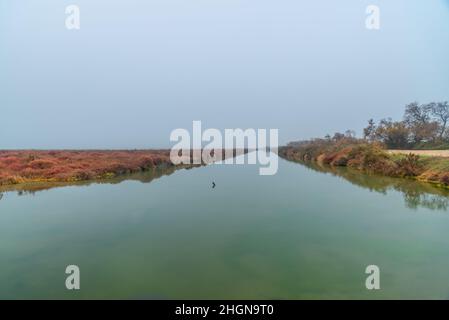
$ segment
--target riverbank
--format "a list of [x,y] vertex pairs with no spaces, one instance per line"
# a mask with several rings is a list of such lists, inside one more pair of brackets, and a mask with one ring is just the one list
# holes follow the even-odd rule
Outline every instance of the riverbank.
[[[205,160],[200,157],[192,150],[183,156],[183,163],[174,165],[170,158],[170,150],[0,150],[0,187],[15,187],[25,185],[30,186],[34,189],[39,188],[38,183],[73,183],[98,180],[110,180],[118,178],[128,178],[133,174],[160,170],[164,172],[197,167],[206,164]],[[221,150],[221,160],[247,153],[249,149],[235,149],[231,150]],[[213,156],[215,150],[209,150],[209,154]]]
[[307,141],[279,148],[279,156],[291,161],[300,162],[315,162],[321,165],[326,165],[334,167],[350,167],[366,173],[370,173],[393,177],[410,178],[425,182],[431,183],[440,187],[449,188],[449,158],[441,156],[428,155],[419,155],[413,150],[407,153],[403,152],[396,152],[389,150],[383,149],[382,145],[375,143],[368,143],[363,140],[351,139],[348,141],[328,141],[320,139],[318,140]]
[[45,151],[41,150],[14,150],[12,151],[0,151],[0,185],[14,185],[26,183],[45,182],[74,182],[98,179],[110,179],[122,175],[147,171],[163,167],[174,166],[170,160],[170,150],[64,150]]

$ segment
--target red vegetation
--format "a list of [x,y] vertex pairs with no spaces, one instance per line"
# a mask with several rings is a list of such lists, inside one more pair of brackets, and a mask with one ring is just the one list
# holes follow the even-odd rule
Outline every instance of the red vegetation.
[[22,150],[18,151],[0,151],[0,185],[16,184],[24,182],[45,181],[77,181],[93,179],[109,178],[128,173],[132,173],[149,170],[160,165],[172,165],[169,156],[168,150],[96,151],[45,151]]

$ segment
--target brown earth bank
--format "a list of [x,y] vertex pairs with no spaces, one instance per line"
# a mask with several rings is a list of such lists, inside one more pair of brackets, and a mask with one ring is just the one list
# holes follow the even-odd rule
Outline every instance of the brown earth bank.
[[378,174],[393,177],[411,178],[421,181],[432,183],[440,187],[449,188],[449,158],[445,157],[447,151],[435,150],[386,150],[382,144],[378,143],[370,143],[363,139],[348,138],[350,139],[332,140],[318,139],[291,144],[287,146],[279,148],[279,156],[291,161],[302,162],[316,162],[323,165],[347,167],[353,168],[368,173]]

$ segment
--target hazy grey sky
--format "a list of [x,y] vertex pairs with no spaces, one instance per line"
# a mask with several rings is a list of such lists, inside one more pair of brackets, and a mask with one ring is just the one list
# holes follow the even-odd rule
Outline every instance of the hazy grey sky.
[[[201,120],[204,127],[225,128],[279,128],[280,143],[352,129],[360,133],[367,119],[387,117],[401,118],[404,104],[414,101],[449,100],[449,0],[443,0],[238,0],[93,0],[0,0],[0,148],[137,148],[170,147],[169,135],[174,128],[191,128],[193,120]],[[381,30],[371,32],[365,28],[365,9],[370,3],[381,7]],[[81,28],[78,32],[65,29],[65,7],[70,4],[78,4],[81,11]]]

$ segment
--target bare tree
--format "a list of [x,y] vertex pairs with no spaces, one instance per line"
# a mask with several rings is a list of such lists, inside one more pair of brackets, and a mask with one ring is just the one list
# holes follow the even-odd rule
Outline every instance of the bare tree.
[[428,105],[420,105],[416,102],[414,102],[407,105],[405,111],[404,116],[404,120],[407,124],[407,125],[411,126],[419,124],[424,124],[430,121],[430,109]]
[[411,132],[412,138],[414,143],[426,142],[435,140],[438,130],[438,123],[434,121],[431,121],[431,109],[429,104],[419,105],[416,101],[406,106],[404,117],[404,123],[407,125]]
[[368,139],[368,140],[372,141],[375,139],[375,135],[376,127],[375,123],[373,119],[369,119],[371,120],[368,120],[368,125],[367,127],[363,129],[364,137],[364,139]]
[[446,100],[446,102],[432,103],[428,104],[428,108],[430,109],[431,113],[437,120],[439,124],[439,138],[442,139],[446,131],[447,124],[449,120],[449,104]]

